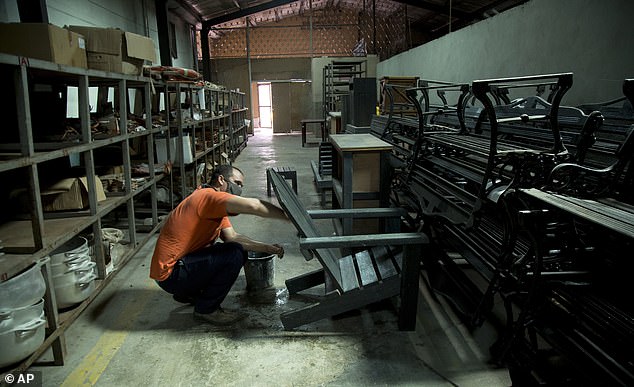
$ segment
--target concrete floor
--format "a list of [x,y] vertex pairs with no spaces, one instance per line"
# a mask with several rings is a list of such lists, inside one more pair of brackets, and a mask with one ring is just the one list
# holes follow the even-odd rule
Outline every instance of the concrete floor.
[[[347,386],[383,385],[426,386],[511,386],[507,370],[493,368],[487,364],[488,347],[492,342],[491,330],[486,326],[471,334],[444,305],[430,299],[422,282],[416,332],[401,332],[396,329],[396,317],[391,303],[387,302],[333,319],[327,319],[290,331],[283,331],[279,318],[281,312],[305,305],[310,295],[289,298],[283,280],[319,267],[318,261],[305,261],[298,249],[296,231],[290,223],[241,215],[232,219],[235,229],[255,239],[285,244],[286,257],[276,261],[274,287],[258,293],[247,292],[245,276],[242,272],[223,306],[238,307],[249,312],[249,318],[232,328],[218,328],[192,319],[193,307],[176,303],[147,276],[154,238],[123,267],[110,284],[66,332],[67,362],[63,367],[48,366],[31,368],[42,372],[45,386],[76,385],[120,386],[157,385],[190,386],[320,386],[324,385]],[[306,208],[319,208],[319,198],[314,188],[309,161],[317,158],[317,146],[302,148],[299,133],[272,136],[257,132],[234,164],[246,172],[246,185],[244,195],[266,199],[265,169],[275,165],[293,166],[298,172],[300,197]],[[332,233],[330,223],[318,224],[324,233]],[[321,289],[315,288],[310,292],[318,296]]]

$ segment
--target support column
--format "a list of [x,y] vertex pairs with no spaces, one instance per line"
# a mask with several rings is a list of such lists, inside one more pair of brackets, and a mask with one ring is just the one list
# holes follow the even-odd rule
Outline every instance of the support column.
[[211,65],[211,61],[209,47],[209,34],[210,28],[203,26],[200,34],[201,38],[201,50],[203,66],[203,77],[205,81],[211,82],[211,72],[212,70]]
[[169,23],[167,15],[167,0],[155,0],[156,16],[156,21],[158,34],[160,57],[161,66],[172,66],[172,59],[170,50],[169,27]]

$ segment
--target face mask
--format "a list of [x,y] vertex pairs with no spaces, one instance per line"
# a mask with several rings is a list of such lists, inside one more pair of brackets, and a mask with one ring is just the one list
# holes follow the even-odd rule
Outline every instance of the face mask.
[[242,192],[242,187],[241,187],[237,184],[228,180],[226,180],[226,181],[228,185],[227,192],[237,196],[241,196]]

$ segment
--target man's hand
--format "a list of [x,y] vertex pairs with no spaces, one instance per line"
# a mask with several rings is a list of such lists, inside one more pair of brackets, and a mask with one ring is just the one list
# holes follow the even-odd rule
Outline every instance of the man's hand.
[[284,247],[278,244],[274,244],[270,246],[272,247],[271,253],[274,254],[278,255],[279,259],[283,258],[284,254]]

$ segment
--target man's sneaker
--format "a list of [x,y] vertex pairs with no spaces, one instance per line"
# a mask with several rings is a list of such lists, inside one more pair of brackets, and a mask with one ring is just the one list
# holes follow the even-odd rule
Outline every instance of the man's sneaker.
[[220,308],[215,311],[211,313],[206,314],[194,312],[194,317],[214,325],[224,326],[233,324],[246,318],[249,315],[246,313],[234,310],[229,310]]

